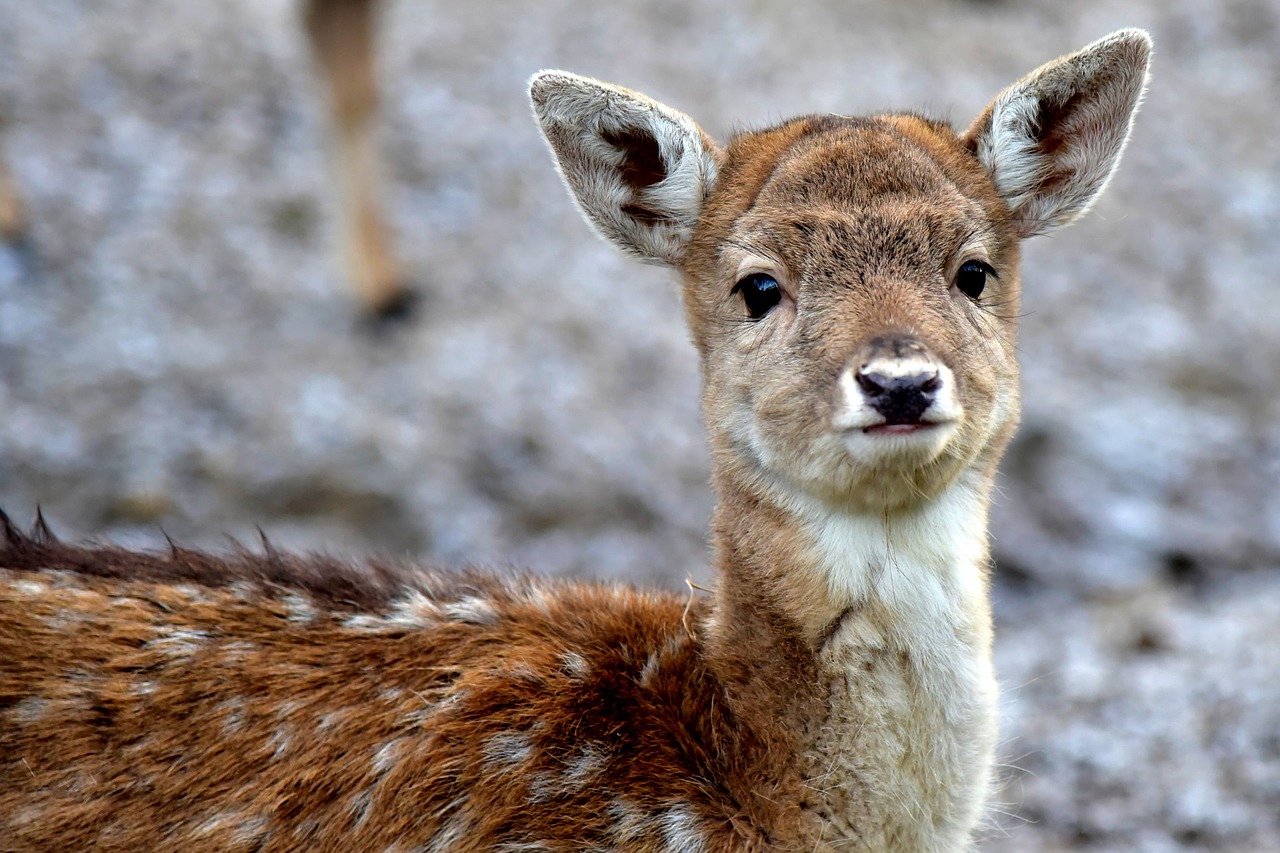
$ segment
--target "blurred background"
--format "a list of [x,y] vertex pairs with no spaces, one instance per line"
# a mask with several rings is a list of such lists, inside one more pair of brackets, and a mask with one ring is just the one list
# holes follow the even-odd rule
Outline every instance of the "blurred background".
[[981,850],[1280,851],[1280,284],[1280,3],[1270,0],[800,2],[649,0],[611,3],[389,0],[381,11],[377,67],[384,94],[378,145],[397,257],[420,296],[415,315],[389,324],[363,319],[338,257],[326,109],[295,0],[0,0],[0,152],[27,212],[26,236],[0,247],[0,506],[21,520],[40,507],[61,535],[155,547],[164,537],[213,549],[256,540],[258,525],[281,547],[518,565],[677,587],[687,575],[706,585],[707,459],[698,415],[696,366],[672,274],[626,261],[591,236],[560,185],[525,104],[525,79],[538,68],[561,67],[635,88],[691,114],[716,137],[802,113],[919,109],[965,126],[1001,88],[1037,65],[1125,25],[1149,28],[1157,44],[1151,90],[1118,177],[1086,220],[1025,247],[1024,424],[1005,465],[995,514],[997,651],[1006,705],[999,804]]

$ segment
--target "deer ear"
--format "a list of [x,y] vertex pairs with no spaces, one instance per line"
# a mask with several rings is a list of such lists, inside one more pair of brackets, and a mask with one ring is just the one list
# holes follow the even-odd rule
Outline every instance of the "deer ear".
[[562,71],[541,71],[530,80],[530,94],[536,119],[553,154],[562,177],[588,221],[602,236],[628,253],[649,262],[679,265],[713,184],[723,155],[713,141],[687,116],[635,92]]
[[1076,52],[1050,62],[1002,92],[962,137],[965,143],[986,169],[1010,208],[1019,234],[1024,237],[1045,233],[1081,216],[1105,188],[1125,147],[1146,82],[1152,44],[1148,33],[1138,29],[1123,29]]

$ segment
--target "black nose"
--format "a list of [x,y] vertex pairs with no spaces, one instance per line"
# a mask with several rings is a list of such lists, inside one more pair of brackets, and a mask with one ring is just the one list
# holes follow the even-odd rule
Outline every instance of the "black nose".
[[886,424],[916,424],[933,402],[940,385],[939,373],[935,370],[905,375],[892,375],[875,370],[867,370],[868,365],[857,371],[856,380],[870,405],[886,418]]

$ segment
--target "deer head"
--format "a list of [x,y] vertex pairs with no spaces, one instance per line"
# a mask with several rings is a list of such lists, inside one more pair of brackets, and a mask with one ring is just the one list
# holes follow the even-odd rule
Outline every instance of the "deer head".
[[1018,369],[1014,354],[1020,290],[1018,241],[1074,221],[1101,192],[1120,159],[1144,85],[1151,41],[1141,30],[1123,30],[1044,66],[1003,91],[964,133],[916,115],[802,117],[763,131],[742,133],[722,149],[686,115],[626,89],[559,71],[541,72],[530,83],[536,116],[566,183],[587,219],[608,241],[642,260],[670,265],[682,272],[689,325],[702,356],[706,413],[720,481],[726,475],[782,494],[801,493],[864,512],[897,512],[931,499],[967,468],[991,472],[1018,419]]

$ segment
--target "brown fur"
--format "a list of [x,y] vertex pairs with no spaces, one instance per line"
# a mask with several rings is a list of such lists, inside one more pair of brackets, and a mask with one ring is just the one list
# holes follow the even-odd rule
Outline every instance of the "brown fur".
[[[416,849],[450,826],[462,851],[543,840],[559,851],[624,844],[629,849],[663,849],[662,815],[676,803],[697,803],[697,818],[714,828],[712,849],[770,841],[755,828],[776,822],[767,785],[733,786],[723,780],[760,778],[779,745],[735,712],[706,666],[701,645],[683,626],[703,611],[674,596],[519,576],[458,575],[378,563],[360,567],[322,558],[242,553],[223,559],[178,549],[167,555],[79,548],[18,534],[5,520],[5,543],[0,558],[0,850],[171,850]],[[438,602],[480,598],[492,608],[441,619],[424,628],[359,629],[351,617],[389,614],[392,603],[412,592]],[[485,745],[512,733],[528,739],[527,760],[484,759]],[[635,817],[618,835],[618,815],[627,808]],[[531,797],[542,817],[531,820]]]

